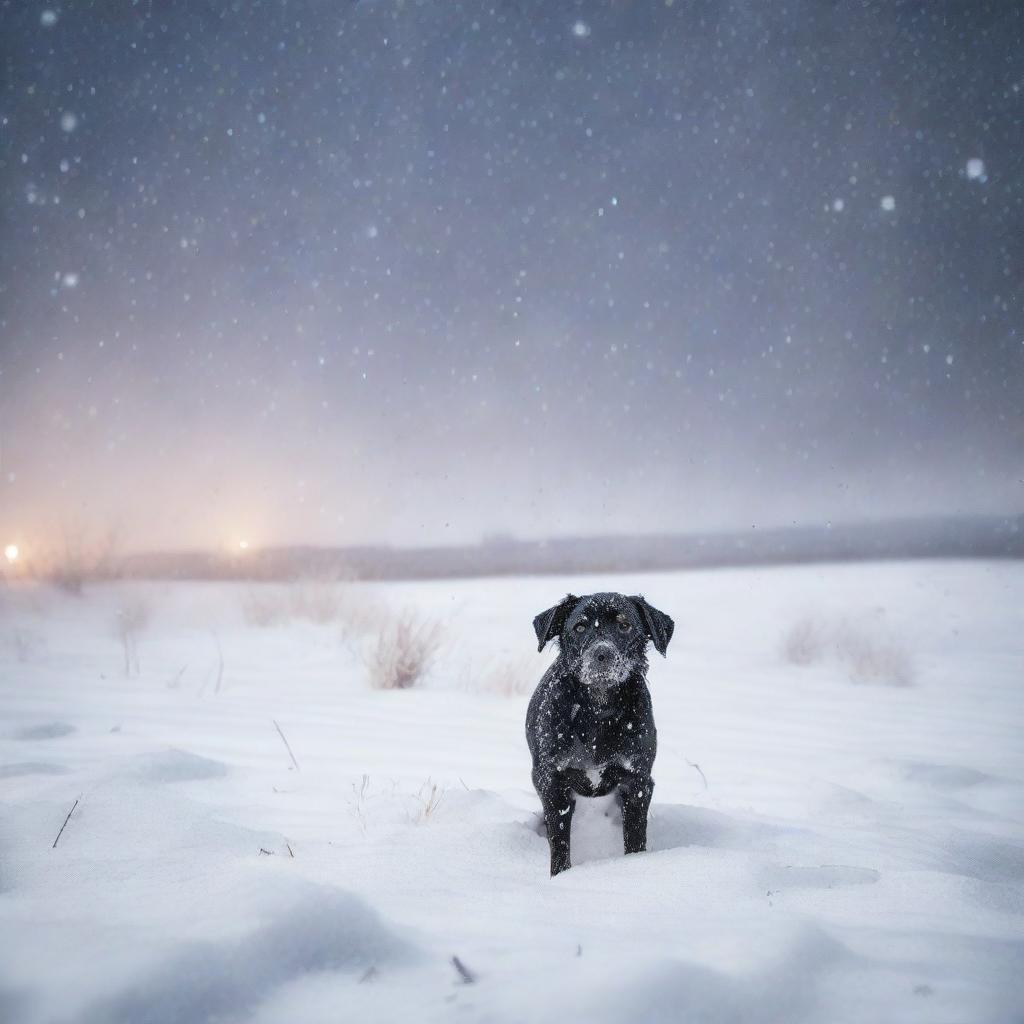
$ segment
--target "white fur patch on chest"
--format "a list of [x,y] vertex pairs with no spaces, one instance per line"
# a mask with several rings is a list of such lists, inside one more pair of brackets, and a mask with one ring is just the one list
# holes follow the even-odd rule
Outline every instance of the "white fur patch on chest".
[[587,768],[585,772],[592,788],[597,788],[601,785],[603,773],[607,766],[605,765],[600,765]]

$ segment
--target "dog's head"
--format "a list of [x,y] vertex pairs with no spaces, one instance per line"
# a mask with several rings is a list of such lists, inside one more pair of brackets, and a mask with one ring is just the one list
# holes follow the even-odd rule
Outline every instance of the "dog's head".
[[674,622],[669,616],[648,604],[642,596],[629,597],[616,593],[598,593],[582,597],[570,594],[558,604],[536,616],[533,623],[540,652],[549,640],[559,641],[562,659],[582,683],[599,691],[608,692],[636,675],[643,675],[647,668],[646,650],[649,640],[664,657],[674,630]]

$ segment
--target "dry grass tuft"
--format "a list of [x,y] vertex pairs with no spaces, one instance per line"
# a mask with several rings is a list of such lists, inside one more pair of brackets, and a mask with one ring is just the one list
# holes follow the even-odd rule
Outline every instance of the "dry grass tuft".
[[114,623],[116,633],[122,645],[125,676],[139,675],[140,669],[138,651],[138,638],[151,619],[151,607],[145,599],[139,596],[135,596],[124,602],[117,610]]
[[422,807],[417,820],[418,825],[424,823],[430,819],[442,801],[446,790],[429,779],[421,787],[416,796]]
[[882,619],[883,611],[854,619],[846,617],[805,616],[797,620],[783,636],[782,656],[788,664],[805,666],[831,660],[845,668],[851,681],[855,683],[901,687],[913,685],[914,676],[913,661],[905,647]]
[[443,629],[439,621],[421,618],[415,611],[405,610],[382,627],[366,659],[372,688],[382,690],[403,690],[415,687],[432,666],[440,650],[443,638]]

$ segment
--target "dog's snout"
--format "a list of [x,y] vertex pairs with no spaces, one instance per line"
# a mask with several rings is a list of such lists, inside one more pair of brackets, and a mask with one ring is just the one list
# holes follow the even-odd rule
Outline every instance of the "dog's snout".
[[606,641],[599,641],[591,645],[589,649],[584,652],[582,660],[584,682],[588,682],[594,679],[620,675],[624,666],[623,661],[613,644]]

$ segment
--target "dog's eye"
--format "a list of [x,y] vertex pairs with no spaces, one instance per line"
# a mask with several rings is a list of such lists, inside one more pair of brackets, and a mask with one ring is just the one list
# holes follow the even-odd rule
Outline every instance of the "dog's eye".
[[581,634],[586,631],[586,623],[580,623],[576,625],[575,630],[576,633]]
[[623,619],[619,619],[617,623],[619,631],[623,633],[627,633],[631,631],[632,627],[631,623]]

